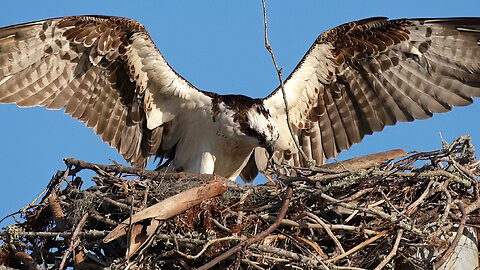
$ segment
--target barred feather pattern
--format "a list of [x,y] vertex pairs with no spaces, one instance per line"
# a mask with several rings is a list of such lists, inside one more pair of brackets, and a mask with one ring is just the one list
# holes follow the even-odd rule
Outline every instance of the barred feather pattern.
[[[46,20],[0,28],[0,103],[14,103],[21,107],[44,106],[49,109],[58,109],[65,108],[65,112],[83,122],[112,147],[116,148],[126,161],[138,167],[144,167],[152,154],[162,158],[171,154],[171,147],[162,147],[162,139],[168,130],[164,128],[165,124],[172,120],[176,108],[171,109],[162,116],[158,112],[148,119],[149,115],[163,103],[155,101],[164,93],[154,93],[157,88],[163,90],[166,96],[173,98],[187,95],[183,92],[199,92],[170,68],[154,45],[143,25],[133,20],[124,18],[101,16],[76,16]],[[166,75],[161,78],[153,77],[152,72],[160,72]],[[156,85],[155,89],[149,89],[149,83]],[[161,61],[152,68],[145,67]],[[175,146],[175,141],[167,144]]]
[[[371,18],[341,25],[320,35],[285,82],[286,97],[294,135],[307,158],[302,157],[295,148],[287,125],[282,91],[277,89],[261,101],[273,119],[280,135],[274,146],[276,158],[296,166],[306,166],[312,158],[319,165],[361,140],[365,135],[380,131],[387,125],[393,125],[397,122],[429,118],[435,113],[448,112],[452,107],[469,105],[480,93],[480,18],[416,19],[388,20],[384,18]],[[223,96],[198,90],[174,71],[159,52],[142,24],[130,19],[102,16],[75,16],[41,21],[0,28],[0,103],[14,103],[22,107],[44,106],[50,109],[65,108],[65,112],[82,121],[104,140],[117,149],[126,160],[136,166],[145,166],[151,155],[179,159],[178,169],[200,159],[200,144],[219,143],[218,138],[203,138],[201,143],[191,123],[217,125],[215,118],[220,107],[228,109]],[[246,153],[246,160],[236,157],[236,165],[230,168],[227,159],[234,159],[228,150],[220,149],[226,155],[218,158],[226,168],[214,169],[234,179],[244,165],[242,176],[252,180],[257,172],[256,165],[263,171],[267,163],[264,151],[257,147],[252,158],[248,159],[252,141],[238,146]],[[221,124],[229,124],[238,129],[236,120],[226,117]],[[246,134],[227,128],[235,140]],[[177,156],[178,152],[185,152],[193,144],[197,150]],[[239,104],[252,99],[235,95]],[[245,120],[241,124],[248,129],[247,117],[236,117]],[[247,111],[234,110],[237,116]]]
[[[321,34],[285,82],[286,97],[289,104],[289,115],[294,128],[294,134],[308,159],[313,159],[318,164],[324,164],[328,158],[336,157],[340,151],[349,149],[352,144],[360,142],[365,135],[380,131],[387,125],[393,125],[398,121],[403,122],[429,118],[434,113],[447,112],[455,106],[464,106],[472,103],[474,97],[480,96],[480,18],[418,19],[388,20],[384,18],[371,18],[342,25]],[[279,88],[263,100],[264,104],[275,117],[280,130],[280,138],[277,142],[277,151],[275,155],[279,160],[297,166],[306,166],[307,162],[296,150],[286,124],[283,96]]]

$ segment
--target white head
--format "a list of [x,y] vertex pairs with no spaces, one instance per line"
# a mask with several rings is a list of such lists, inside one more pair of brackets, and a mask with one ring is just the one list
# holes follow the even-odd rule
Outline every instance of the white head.
[[270,155],[273,154],[275,141],[279,138],[279,132],[277,127],[275,123],[272,119],[268,111],[263,106],[263,104],[254,104],[246,113],[250,128],[246,133],[247,136],[254,137],[258,141],[258,145],[265,148],[269,153]]
[[234,112],[233,117],[234,122],[238,123],[239,127],[239,131],[243,134],[245,139],[253,146],[258,146],[263,147],[271,154],[273,154],[275,141],[279,138],[279,132],[277,127],[266,108],[265,108],[261,99],[253,99],[245,96],[237,95],[229,95],[225,96],[221,96],[226,105]]

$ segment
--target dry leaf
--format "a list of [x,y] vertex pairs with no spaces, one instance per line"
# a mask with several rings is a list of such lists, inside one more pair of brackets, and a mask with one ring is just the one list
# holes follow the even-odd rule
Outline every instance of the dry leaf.
[[222,180],[215,179],[201,186],[190,189],[168,198],[133,215],[132,217],[125,220],[120,224],[102,240],[107,243],[127,233],[129,224],[138,222],[148,218],[154,218],[160,220],[164,220],[176,215],[200,203],[205,200],[216,196],[226,191],[227,187],[223,184]]

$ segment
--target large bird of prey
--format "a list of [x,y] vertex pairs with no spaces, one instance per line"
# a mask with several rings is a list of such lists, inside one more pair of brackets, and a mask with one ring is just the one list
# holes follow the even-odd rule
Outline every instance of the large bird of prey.
[[[246,181],[252,180],[260,170],[264,170],[269,156],[274,155],[279,161],[298,166],[305,166],[308,162],[296,149],[286,121],[285,104],[282,92],[279,88],[263,99],[254,99],[240,95],[221,95],[196,88],[173,70],[160,53],[143,25],[131,19],[103,16],[75,16],[39,21],[0,28],[0,103],[14,103],[21,107],[44,106],[49,109],[60,109],[83,122],[134,166],[144,167],[151,156],[166,158],[165,170],[215,174],[234,179],[240,175]],[[384,18],[371,18],[341,25],[320,35],[285,82],[284,86],[293,133],[307,157],[321,164],[361,140],[367,134],[371,134],[397,122],[429,118],[432,114],[449,111],[453,106],[464,106],[472,103],[472,98],[480,95],[480,18],[414,19],[388,20]]]

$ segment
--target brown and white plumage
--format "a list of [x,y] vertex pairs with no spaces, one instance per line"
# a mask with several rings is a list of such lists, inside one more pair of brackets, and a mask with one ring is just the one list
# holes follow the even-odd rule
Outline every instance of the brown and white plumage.
[[[147,32],[141,24],[133,20],[114,17],[83,17],[79,16],[47,20],[3,28],[0,32],[0,103],[15,103],[21,107],[44,106],[50,109],[59,109],[65,107],[65,112],[82,121],[104,140],[117,149],[127,161],[136,166],[144,166],[152,154],[162,157],[168,155],[171,147],[159,148],[167,126],[161,126],[169,121],[184,107],[193,108],[204,103],[205,97],[172,70],[158,52]],[[150,89],[150,83],[161,90],[162,95],[155,96]],[[153,75],[157,79],[153,82],[149,80]],[[163,111],[154,110],[161,106]]]
[[[480,18],[424,19],[406,19],[389,21],[384,18],[372,18],[342,25],[320,35],[285,83],[289,106],[290,116],[297,138],[308,158],[314,159],[318,164],[322,164],[329,158],[335,157],[341,151],[349,149],[352,144],[360,142],[365,135],[381,130],[387,125],[394,125],[398,120],[402,122],[428,118],[434,113],[447,112],[454,106],[464,106],[472,103],[472,97],[480,96]],[[295,150],[286,125],[282,92],[278,89],[264,99],[265,107],[276,117],[280,130],[280,139],[276,142],[283,151],[277,154],[280,158],[298,166],[306,165],[306,161]]]
[[[286,124],[283,97],[279,88],[263,100],[234,95],[224,96],[197,89],[175,72],[167,63],[153,43],[144,26],[133,20],[115,17],[91,16],[78,16],[53,19],[7,27],[0,29],[0,102],[17,104],[21,106],[44,106],[51,109],[65,108],[65,112],[84,122],[135,166],[144,166],[152,155],[171,158],[171,170],[219,174],[234,179],[243,171],[243,178],[250,181],[256,174],[256,164],[266,164],[261,148],[252,156],[254,147],[273,147],[279,160],[298,165],[305,165],[305,161],[296,151]],[[453,106],[470,105],[474,96],[480,96],[480,18],[398,20],[388,21],[383,18],[372,18],[339,26],[320,35],[285,83],[290,116],[296,136],[308,157],[320,164],[360,141],[364,136],[396,122],[428,118],[434,113],[448,111]]]

